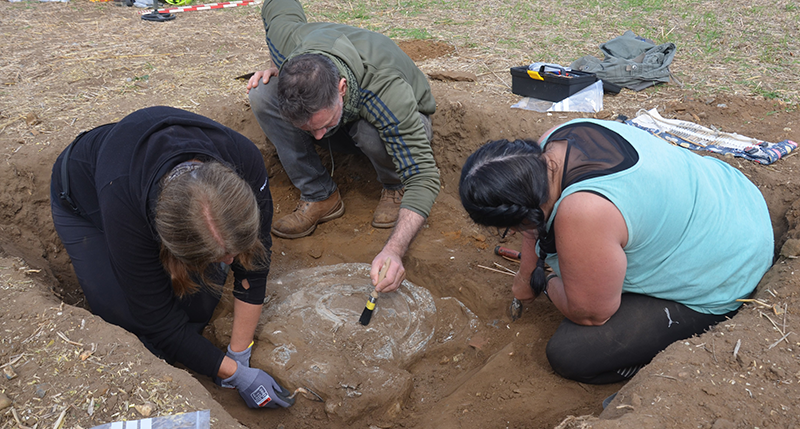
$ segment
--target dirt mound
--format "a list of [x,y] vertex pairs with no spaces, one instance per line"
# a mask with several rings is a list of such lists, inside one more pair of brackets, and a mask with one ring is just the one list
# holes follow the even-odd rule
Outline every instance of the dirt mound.
[[[349,263],[298,270],[268,281],[269,304],[260,321],[261,327],[255,335],[259,346],[253,353],[250,364],[273,374],[280,374],[282,385],[306,387],[325,399],[325,412],[350,424],[365,415],[396,417],[412,388],[410,368],[428,353],[446,354],[456,352],[475,335],[479,335],[479,320],[462,304],[451,298],[434,299],[428,290],[405,280],[397,293],[382,295],[367,327],[358,323],[363,305],[373,287],[369,279],[370,264]],[[214,320],[215,335],[220,344],[228,344],[233,317],[227,316]]]
[[89,427],[119,420],[130,420],[209,409],[216,427],[241,427],[188,372],[178,369],[157,358],[144,348],[136,336],[120,328],[107,323],[83,309],[65,304],[50,293],[48,286],[56,282],[44,270],[30,266],[22,258],[7,255],[0,248],[0,285],[3,295],[0,313],[3,336],[0,352],[4,376],[0,385],[0,421],[6,427],[43,427],[46,421],[51,427],[57,422],[63,422],[65,427]]

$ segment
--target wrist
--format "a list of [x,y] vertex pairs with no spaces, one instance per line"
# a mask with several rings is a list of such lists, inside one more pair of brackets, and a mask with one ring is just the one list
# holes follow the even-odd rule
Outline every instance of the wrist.
[[233,376],[238,368],[238,363],[233,359],[227,356],[225,356],[218,370],[217,377],[223,380],[230,378]]
[[234,351],[230,343],[228,346],[228,353],[234,355],[241,355],[250,352],[251,349],[254,344],[254,341],[251,341],[247,347],[240,351]]
[[381,253],[388,253],[400,259],[401,259],[407,249],[407,245],[402,241],[404,240],[396,239],[394,237],[390,237],[386,244],[384,246]]
[[231,376],[227,378],[222,380],[223,382],[231,385],[238,389],[248,388],[253,382],[257,376],[257,370],[241,365],[237,365],[234,372]]

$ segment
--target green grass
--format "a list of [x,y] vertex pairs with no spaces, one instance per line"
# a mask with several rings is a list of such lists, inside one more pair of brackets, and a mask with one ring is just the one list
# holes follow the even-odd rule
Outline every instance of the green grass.
[[[463,50],[474,50],[477,57],[497,56],[505,62],[500,67],[536,60],[567,64],[585,55],[603,56],[598,46],[630,30],[659,44],[670,42],[677,46],[676,55],[670,69],[681,78],[686,87],[702,92],[740,91],[793,103],[800,101],[800,46],[796,30],[800,22],[800,2],[792,0],[780,5],[764,0],[562,0],[558,2],[535,2],[524,0],[350,0],[342,2],[323,0],[302,0],[309,20],[339,22],[371,29],[396,39],[433,39],[447,42]],[[770,73],[750,82],[753,68],[770,67]]]
[[630,10],[641,10],[645,12],[649,12],[660,11],[665,8],[663,0],[622,0],[619,4],[622,8]]
[[507,39],[501,38],[497,40],[498,44],[504,46],[504,47],[513,48],[515,49],[520,47],[521,46],[521,42],[519,40],[515,39]]
[[473,21],[468,21],[460,22],[455,20],[451,18],[447,18],[445,19],[440,20],[436,20],[432,23],[435,25],[442,25],[465,26],[469,26],[477,24]]
[[338,13],[334,14],[333,19],[330,21],[337,22],[366,21],[370,20],[370,11],[367,5],[363,2],[359,2],[355,3],[350,3],[348,8],[340,10]]
[[768,99],[780,99],[781,97],[780,93],[777,91],[767,91],[760,89],[757,88],[752,91]]
[[[246,6],[242,6],[230,8],[226,8],[217,10],[217,11],[225,13],[230,13],[234,14],[238,16],[246,16],[254,13],[259,16],[260,21],[260,6],[255,7],[248,5]],[[195,0],[191,5],[196,5],[208,3],[212,3],[215,1]],[[219,0],[222,1],[227,1],[225,0]]]
[[431,34],[429,33],[427,29],[409,28],[411,29],[399,28],[394,28],[389,30],[387,34],[390,38],[403,39],[416,39],[423,40],[432,38]]

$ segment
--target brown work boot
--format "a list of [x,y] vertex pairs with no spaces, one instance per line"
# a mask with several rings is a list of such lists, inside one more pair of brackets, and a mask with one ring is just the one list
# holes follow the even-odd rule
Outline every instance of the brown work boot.
[[344,207],[338,189],[328,199],[317,202],[309,202],[300,200],[296,208],[291,214],[284,217],[273,223],[271,231],[277,236],[283,238],[291,239],[303,237],[310,235],[315,229],[318,224],[341,217],[344,213]]
[[384,188],[381,193],[380,201],[375,210],[372,223],[372,226],[376,228],[391,228],[396,224],[399,214],[400,205],[404,192],[404,188],[396,190],[389,190]]

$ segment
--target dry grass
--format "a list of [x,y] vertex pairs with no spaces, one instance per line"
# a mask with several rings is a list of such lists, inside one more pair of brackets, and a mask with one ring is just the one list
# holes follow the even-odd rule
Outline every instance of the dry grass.
[[[662,0],[528,2],[511,0],[468,2],[449,0],[370,0],[339,2],[309,0],[304,2],[310,21],[334,20],[379,31],[399,39],[426,37],[451,43],[455,49],[451,55],[419,62],[423,71],[458,70],[486,76],[475,90],[508,94],[508,67],[541,60],[566,64],[586,54],[599,55],[598,45],[630,29],[657,42],[673,41],[678,47],[672,70],[688,89],[704,93],[729,93],[766,96],[797,104],[800,85],[796,36],[800,15],[797,4],[790,1],[770,2],[749,0],[689,2]],[[137,9],[81,0],[68,3],[0,2],[3,62],[0,68],[0,138],[28,141],[38,132],[46,134],[62,127],[72,132],[119,119],[118,113],[160,103],[191,110],[218,96],[234,96],[246,100],[243,84],[234,77],[266,66],[268,58],[258,6],[246,6],[223,10],[184,13],[166,24],[141,21]],[[32,113],[41,120],[32,137],[24,117]],[[46,137],[35,139],[47,145]]]
[[340,20],[349,24],[369,28],[389,35],[422,34],[451,43],[457,47],[449,68],[480,73],[538,61],[566,64],[585,55],[600,56],[599,45],[629,30],[660,43],[671,42],[677,44],[677,55],[671,68],[688,89],[711,93],[718,92],[761,95],[797,103],[800,80],[797,36],[800,25],[800,4],[793,1],[738,0],[726,1],[629,0],[615,1],[610,0],[542,2],[503,0],[468,2],[453,0],[407,0],[387,1],[371,0],[336,2],[304,1],[311,20]]
[[[14,400],[0,408],[0,428],[88,428],[107,421],[139,419],[143,417],[187,412],[192,410],[187,397],[180,394],[179,382],[154,363],[158,360],[140,347],[137,338],[128,333],[121,338],[114,337],[120,328],[111,328],[98,318],[90,317],[63,303],[57,304],[32,292],[42,287],[37,278],[40,270],[29,269],[25,261],[19,258],[0,257],[0,286],[7,306],[1,309],[6,312],[14,305],[17,317],[4,320],[3,347],[5,358],[0,364],[4,371],[4,383],[0,394]],[[112,334],[104,337],[102,331]],[[17,299],[24,302],[15,304]]]
[[248,6],[222,11],[186,12],[173,22],[157,23],[142,21],[136,8],[116,7],[109,3],[93,3],[73,0],[73,3],[0,3],[3,20],[0,24],[4,60],[0,69],[0,95],[1,123],[6,127],[3,138],[14,138],[15,134],[28,142],[30,125],[20,119],[32,112],[42,121],[35,131],[44,134],[64,127],[79,130],[119,119],[117,112],[126,112],[155,104],[165,104],[191,110],[200,105],[206,97],[224,94],[244,93],[244,86],[233,77],[264,66],[267,56],[257,8]]

